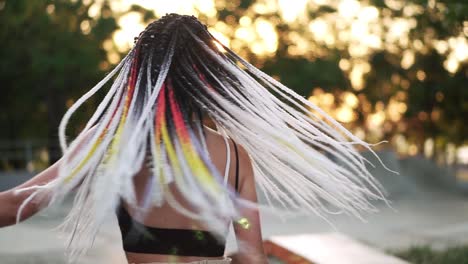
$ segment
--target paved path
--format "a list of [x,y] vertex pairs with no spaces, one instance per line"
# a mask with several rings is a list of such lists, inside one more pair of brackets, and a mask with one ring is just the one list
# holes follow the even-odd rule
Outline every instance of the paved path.
[[[397,212],[383,206],[380,213],[368,216],[367,224],[347,216],[339,216],[332,219],[336,229],[317,217],[297,217],[286,222],[267,214],[262,214],[262,225],[264,237],[292,234],[341,232],[354,239],[377,248],[389,249],[404,248],[414,245],[424,245],[429,244],[439,248],[462,243],[468,243],[468,200],[463,197],[434,194],[429,197],[402,201],[396,201],[393,205]],[[60,233],[49,231],[58,223],[63,212],[56,212],[48,210],[19,225],[0,229],[0,257],[2,264],[19,263],[50,263],[48,264],[63,263],[64,239],[59,237]],[[80,263],[110,263],[121,264],[125,263],[123,254],[121,250],[121,243],[115,219],[109,219],[109,224],[105,226],[88,258]],[[235,247],[231,236],[227,247],[231,249]]]
[[[269,244],[272,254],[283,260],[287,263],[291,262],[296,263],[302,263],[306,261],[296,261],[300,256],[313,263],[324,264],[379,264],[410,264],[398,258],[384,253],[369,246],[361,243],[342,234],[338,233],[322,233],[320,234],[305,234],[285,236],[275,236],[268,239],[273,244]],[[336,249],[340,249],[338,253]]]
[[[463,243],[468,245],[468,197],[458,194],[455,190],[445,188],[446,184],[437,180],[439,173],[425,164],[401,164],[394,159],[394,163],[400,166],[401,175],[383,179],[385,185],[389,190],[394,210],[383,205],[378,205],[380,212],[366,217],[367,223],[345,215],[339,215],[329,219],[334,223],[335,228],[316,216],[298,217],[284,222],[280,219],[266,213],[262,213],[262,230],[265,238],[281,235],[308,233],[315,234],[322,233],[339,232],[370,246],[383,249],[401,249],[416,245],[431,245],[437,248],[442,248]],[[49,231],[59,223],[68,208],[64,207],[48,210],[17,226],[0,229],[0,256],[1,264],[20,263],[48,264],[63,263],[64,240],[60,238],[58,233]],[[126,263],[121,248],[121,241],[115,219],[109,219],[109,223],[103,229],[97,240],[94,248],[81,263],[108,263],[121,264]],[[228,239],[228,249],[233,250],[235,246],[232,236]],[[379,178],[386,172],[378,172]],[[409,176],[421,174],[417,177]]]

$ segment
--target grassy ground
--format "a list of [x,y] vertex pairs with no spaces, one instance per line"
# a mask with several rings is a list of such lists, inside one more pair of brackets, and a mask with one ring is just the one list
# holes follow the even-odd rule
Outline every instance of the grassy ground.
[[468,264],[468,245],[453,247],[443,250],[435,250],[428,246],[417,247],[413,247],[406,250],[401,251],[391,252],[390,253],[407,261],[411,263],[418,264]]

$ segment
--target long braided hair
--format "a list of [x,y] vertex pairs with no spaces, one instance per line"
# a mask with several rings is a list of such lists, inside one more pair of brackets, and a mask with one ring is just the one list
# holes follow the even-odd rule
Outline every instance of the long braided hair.
[[[362,211],[371,211],[376,208],[368,201],[374,199],[385,200],[381,187],[366,169],[367,160],[356,151],[355,144],[371,150],[371,145],[359,139],[319,108],[247,62],[211,35],[205,26],[192,16],[169,14],[147,26],[135,41],[135,45],[115,69],[73,105],[64,116],[59,128],[60,143],[64,154],[58,178],[48,184],[34,187],[36,191],[25,204],[42,191],[52,192],[52,202],[59,201],[74,188],[78,188],[73,207],[65,223],[74,230],[70,238],[73,257],[81,254],[85,248],[74,246],[83,243],[89,246],[107,215],[112,214],[122,199],[131,205],[137,205],[132,179],[142,166],[148,166],[151,172],[151,179],[147,185],[143,209],[166,202],[188,217],[210,221],[209,229],[216,233],[223,233],[226,219],[238,219],[242,216],[226,200],[254,207],[259,205],[240,199],[229,186],[224,185],[221,174],[211,162],[204,136],[202,117],[209,116],[224,137],[231,137],[245,148],[252,161],[257,186],[269,203],[268,208],[275,208],[282,212],[311,212],[323,217],[327,213],[345,212],[359,217]],[[114,76],[113,84],[84,129],[71,144],[67,145],[65,132],[69,119],[78,107],[104,86]],[[174,200],[168,186],[173,182],[196,210],[190,211]],[[71,155],[77,143],[93,128],[93,136]]]

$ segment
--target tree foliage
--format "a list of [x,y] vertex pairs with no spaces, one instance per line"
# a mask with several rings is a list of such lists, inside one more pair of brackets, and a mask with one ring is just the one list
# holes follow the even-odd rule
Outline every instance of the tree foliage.
[[[111,37],[117,25],[108,4],[104,4],[100,9],[100,16],[96,18],[89,16],[88,12],[92,1],[40,0],[34,1],[20,0],[8,1],[2,0],[0,4],[0,42],[2,46],[0,50],[0,79],[2,84],[0,102],[2,109],[0,116],[0,139],[14,141],[27,138],[49,138],[49,148],[52,161],[59,156],[58,149],[52,147],[57,145],[57,129],[62,116],[69,105],[98,81],[109,68],[106,52],[103,47],[103,42]],[[82,112],[84,116],[91,107]]]
[[[468,58],[462,59],[454,66],[453,43],[468,38],[468,4],[458,1],[414,0],[410,1],[388,0],[356,1],[333,1],[316,4],[311,1],[304,6],[305,11],[300,17],[287,22],[281,12],[281,7],[270,8],[267,1],[240,1],[242,8],[232,8],[224,1],[217,1],[218,14],[216,21],[221,21],[232,29],[223,32],[231,41],[233,48],[304,96],[310,96],[316,87],[338,96],[341,90],[354,93],[362,105],[369,103],[371,107],[358,107],[354,110],[359,118],[345,125],[353,129],[364,129],[372,142],[384,139],[390,140],[396,135],[404,135],[409,144],[415,144],[422,152],[425,140],[431,137],[436,143],[436,148],[443,150],[448,142],[459,146],[467,143],[467,131],[466,120],[468,113]],[[251,49],[253,41],[242,41],[238,34],[238,29],[243,27],[241,21],[246,18],[253,25],[260,19],[266,19],[274,26],[278,36],[278,46],[273,54],[255,54]],[[370,15],[370,10],[375,12],[373,19],[365,22],[365,29],[378,36],[379,40],[366,46],[363,53],[356,51],[356,45],[362,40],[350,38],[342,40],[343,31],[353,32],[359,30],[359,22],[363,22],[363,15]],[[384,133],[373,137],[369,128],[370,118],[376,111],[385,112],[386,118],[376,126]],[[352,83],[353,66],[358,64],[366,66],[370,69],[362,74],[363,86],[357,87]],[[311,33],[311,29],[318,20],[321,27],[328,27],[331,41],[318,34]],[[396,102],[403,108],[402,115],[390,119],[392,108],[391,104]],[[300,45],[301,41],[307,43],[307,48],[302,47],[298,55],[294,48]],[[340,10],[344,2],[353,2],[349,10]],[[368,12],[351,14],[356,6]],[[403,30],[403,34],[391,37],[395,30]],[[337,21],[343,15],[348,15],[347,20]],[[351,65],[342,68],[341,63]],[[214,29],[223,27],[213,24]],[[461,48],[466,53],[466,44]],[[451,69],[446,63],[452,63]],[[394,26],[401,23],[400,28]]]
[[[216,16],[199,13],[199,18],[228,38],[231,48],[305,97],[311,96],[316,88],[337,98],[329,110],[334,111],[342,106],[341,95],[352,92],[359,101],[359,105],[352,109],[355,118],[345,124],[352,130],[364,130],[368,140],[392,139],[396,135],[404,135],[410,144],[415,144],[421,152],[426,139],[431,138],[441,150],[449,143],[459,145],[466,144],[468,132],[464,121],[468,115],[468,59],[463,59],[454,66],[453,42],[466,40],[468,32],[468,4],[459,1],[411,0],[332,1],[319,4],[312,0],[305,4],[300,17],[292,20],[285,18],[278,1],[252,0],[239,0],[227,1],[215,0]],[[28,138],[49,138],[50,145],[56,144],[58,123],[67,107],[105,75],[111,67],[104,46],[117,28],[118,15],[107,0],[100,5],[98,15],[90,16],[94,1],[74,0],[39,0],[35,1],[17,0],[0,0],[0,76],[1,86],[0,139],[12,141]],[[262,43],[267,46],[277,42],[275,49],[261,54],[254,49],[259,36],[259,32],[250,40],[239,29],[249,29],[255,31],[260,23],[273,25],[275,39]],[[355,21],[376,36],[369,43],[358,38],[346,37],[346,33],[362,30],[354,25]],[[142,13],[142,22],[147,23],[155,17],[152,11],[133,5],[127,11]],[[88,116],[101,96],[82,108],[80,115]],[[385,117],[381,123],[372,124],[378,111],[383,112]],[[357,5],[367,12],[349,15]],[[398,22],[403,33],[392,37]],[[343,2],[354,4],[348,11],[340,6]],[[81,124],[79,115],[72,124],[77,129]],[[362,81],[356,84],[356,68],[360,70],[357,75]],[[324,36],[323,26],[328,29],[328,36]],[[372,127],[382,131],[375,135]],[[372,18],[363,21],[363,14]]]

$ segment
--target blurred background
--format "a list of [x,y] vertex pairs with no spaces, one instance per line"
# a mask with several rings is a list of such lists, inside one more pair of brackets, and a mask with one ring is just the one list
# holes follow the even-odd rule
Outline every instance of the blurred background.
[[[468,259],[468,211],[468,118],[468,4],[463,1],[412,0],[250,0],[156,0],[152,1],[134,0],[95,1],[87,0],[0,0],[0,191],[16,185],[45,168],[60,157],[57,127],[66,109],[110,71],[133,45],[133,40],[149,22],[169,12],[195,15],[209,27],[209,31],[223,43],[264,71],[319,106],[361,138],[372,143],[388,141],[375,147],[386,164],[401,173],[397,176],[377,167],[373,172],[382,181],[399,212],[384,209],[382,214],[370,217],[368,226],[339,217],[336,221],[339,231],[384,251],[390,251],[417,264],[420,258],[438,259],[444,254]],[[21,226],[0,230],[0,258],[13,263],[52,263],[51,260],[40,262],[39,257],[17,260],[35,250],[39,253],[45,249],[25,246],[24,241],[32,231],[40,239],[48,235],[47,250],[55,250],[60,259],[60,243],[43,230],[53,225],[56,218],[65,212],[58,210],[33,218]],[[330,231],[330,227],[320,219],[301,218],[290,224],[264,218],[264,236]],[[104,95],[105,91],[93,97],[71,121],[70,136],[76,135]],[[463,263],[443,261],[423,263]]]

